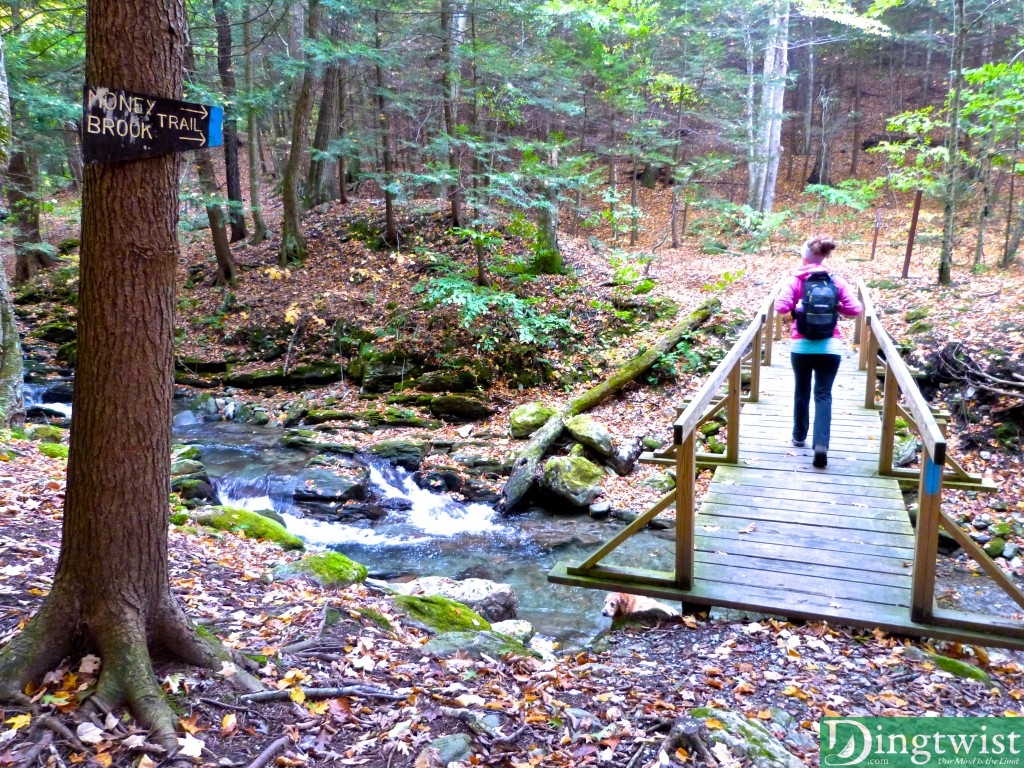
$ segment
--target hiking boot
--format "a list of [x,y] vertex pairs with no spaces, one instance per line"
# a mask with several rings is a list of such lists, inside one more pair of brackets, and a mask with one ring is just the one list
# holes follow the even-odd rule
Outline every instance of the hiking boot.
[[799,440],[795,438],[792,438],[791,442],[794,447],[802,448],[805,447],[805,440]]
[[814,447],[814,456],[812,464],[814,468],[825,468],[827,465],[827,448],[819,445]]

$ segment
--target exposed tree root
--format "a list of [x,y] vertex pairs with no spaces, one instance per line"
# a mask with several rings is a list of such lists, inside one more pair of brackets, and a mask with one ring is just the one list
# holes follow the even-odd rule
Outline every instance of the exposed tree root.
[[176,729],[177,718],[168,704],[152,665],[150,648],[190,664],[224,673],[236,688],[249,692],[263,689],[258,680],[239,668],[225,668],[232,656],[214,637],[205,635],[193,625],[172,599],[164,600],[149,624],[140,614],[83,616],[83,610],[71,600],[61,600],[56,587],[39,612],[0,654],[0,699],[28,705],[29,700],[22,692],[26,684],[58,666],[62,659],[81,649],[79,643],[97,653],[103,661],[97,685],[86,701],[84,714],[94,711],[104,713],[126,704],[142,727],[150,731],[149,740],[173,755],[178,749]]

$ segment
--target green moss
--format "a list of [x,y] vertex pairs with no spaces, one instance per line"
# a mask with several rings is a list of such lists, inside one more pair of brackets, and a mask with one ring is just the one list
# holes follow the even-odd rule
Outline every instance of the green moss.
[[934,324],[924,321],[917,321],[908,327],[906,333],[911,334],[926,333],[932,330]]
[[989,686],[995,685],[988,674],[981,669],[973,665],[935,653],[926,652],[928,657],[934,662],[935,666],[944,671],[962,678],[974,680]]
[[392,631],[393,627],[389,619],[382,614],[372,609],[364,608],[357,611],[360,618],[367,619],[380,628],[386,631]]
[[290,533],[280,524],[270,519],[244,509],[216,506],[203,508],[193,512],[192,517],[196,522],[224,531],[238,532],[250,538],[273,541],[287,550],[300,550],[304,548],[304,544],[300,538]]
[[929,316],[930,310],[927,306],[923,306],[909,311],[904,315],[905,322],[912,323],[921,320]]
[[396,606],[412,619],[439,633],[468,630],[490,630],[490,624],[481,616],[460,602],[436,595],[427,596],[407,595],[395,595],[394,599]]
[[189,517],[187,512],[178,512],[170,515],[170,523],[177,526],[180,526],[186,523]]
[[29,427],[26,431],[27,438],[43,443],[61,443],[67,434],[66,430],[50,425],[37,425]]
[[194,445],[175,445],[171,447],[171,461],[177,461],[185,459],[192,461],[199,461],[199,449]]
[[67,445],[51,443],[42,443],[38,446],[40,453],[50,458],[57,459],[55,458],[67,459],[69,449]]
[[327,588],[338,588],[362,582],[368,574],[366,567],[337,552],[325,552],[307,556],[297,561],[281,565],[274,571],[277,576],[283,578],[292,578],[298,576],[304,576]]

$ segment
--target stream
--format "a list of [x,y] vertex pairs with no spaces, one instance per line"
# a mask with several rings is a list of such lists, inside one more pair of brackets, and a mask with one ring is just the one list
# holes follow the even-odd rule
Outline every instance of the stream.
[[[257,511],[272,509],[283,517],[287,528],[314,549],[331,548],[367,566],[372,578],[403,582],[419,576],[444,576],[456,579],[475,577],[511,584],[520,600],[517,617],[531,622],[539,635],[567,647],[581,647],[611,624],[601,613],[606,592],[547,583],[547,573],[559,559],[582,560],[620,528],[617,524],[595,521],[584,515],[555,515],[539,511],[503,517],[487,504],[458,502],[446,495],[419,488],[408,471],[378,460],[359,457],[370,469],[371,497],[388,512],[378,519],[326,523],[303,515],[293,499],[299,476],[315,453],[279,445],[283,429],[225,421],[197,422],[174,428],[174,441],[196,446],[221,503]],[[623,563],[670,567],[673,543],[646,531],[627,540],[616,553]],[[26,398],[37,418],[68,419],[71,409],[41,385],[26,384]]]

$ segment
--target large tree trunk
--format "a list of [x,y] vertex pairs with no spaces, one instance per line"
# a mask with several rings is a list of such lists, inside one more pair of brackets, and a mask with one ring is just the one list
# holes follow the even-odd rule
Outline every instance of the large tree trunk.
[[747,205],[755,210],[766,214],[772,211],[779,163],[781,155],[781,129],[786,76],[788,69],[788,54],[789,0],[776,0],[771,20],[764,61],[762,90],[749,178]]
[[214,286],[234,286],[237,281],[237,269],[230,246],[227,234],[226,219],[222,207],[216,200],[218,189],[214,168],[209,149],[203,149],[195,152],[195,164],[204,196],[207,200],[206,209],[209,220],[215,256],[218,268],[214,281]]
[[[14,308],[5,268],[0,262],[0,426],[7,428],[24,424],[23,371],[20,340]],[[10,156],[11,142],[11,119],[8,84],[5,65],[3,41],[0,37],[0,175],[6,170]]]
[[339,197],[337,170],[337,159],[327,154],[333,150],[340,133],[339,120],[339,90],[342,80],[341,63],[332,63],[326,70],[323,89],[316,130],[313,143],[314,155],[311,159],[305,194],[305,208],[311,208]]
[[[281,243],[279,262],[282,267],[304,261],[307,255],[307,247],[301,224],[302,209],[299,188],[303,160],[307,150],[310,121],[316,78],[313,62],[307,62],[293,112],[292,141],[282,183],[283,210]],[[319,35],[322,13],[319,0],[310,0],[307,19],[307,38],[314,41]]]
[[254,245],[264,242],[267,236],[267,227],[262,215],[261,196],[261,175],[258,155],[259,145],[259,128],[255,106],[251,102],[251,96],[254,86],[252,26],[251,8],[248,4],[244,10],[243,36],[244,64],[244,77],[245,87],[250,97],[250,101],[246,107],[247,125],[247,155],[250,210],[253,221],[253,232],[249,242]]
[[80,136],[80,127],[77,122],[70,120],[64,123],[62,134],[69,170],[72,180],[72,189],[78,193],[81,189],[84,168]]
[[32,278],[39,269],[49,269],[56,263],[43,244],[41,236],[38,163],[34,151],[26,147],[17,147],[11,155],[6,186],[16,263],[14,283],[21,284]]
[[247,236],[241,187],[238,148],[236,81],[232,63],[233,45],[230,19],[224,0],[212,0],[217,30],[217,60],[219,73],[226,100],[223,127],[223,143],[225,156],[226,182],[229,202],[229,213],[231,233],[230,242],[237,242]]
[[[171,592],[168,580],[168,515],[175,279],[177,260],[178,161],[172,154],[129,162],[90,165],[85,170],[83,195],[78,357],[61,551],[52,588],[35,617],[0,653],[0,696],[23,701],[25,684],[52,669],[70,653],[91,650],[103,658],[102,672],[90,702],[101,710],[127,703],[155,741],[174,753],[176,716],[167,704],[150,662],[150,648],[184,661],[215,669],[225,657],[198,635]],[[133,91],[180,99],[187,29],[183,0],[87,0],[86,83],[114,83]],[[118,435],[111,436],[111,424],[123,425]]]
[[539,430],[533,435],[527,444],[518,454],[497,506],[500,512],[512,512],[533,485],[541,459],[561,433],[565,421],[594,407],[641,375],[678,344],[685,333],[695,330],[719,309],[720,303],[719,299],[708,299],[685,320],[676,325],[663,335],[654,346],[635,356],[604,381],[570,401]]
[[461,36],[459,32],[452,0],[440,0],[440,17],[442,41],[442,77],[441,81],[443,113],[445,127],[449,168],[452,178],[448,193],[451,226],[459,228],[464,227],[464,220],[461,164],[455,137],[458,111],[456,79],[458,64],[458,46]]
[[946,286],[952,283],[951,273],[955,243],[955,220],[960,146],[959,142],[961,99],[963,84],[963,74],[968,28],[965,17],[965,0],[954,0],[954,45],[952,53],[952,69],[948,101],[949,107],[949,131],[946,143],[944,198],[944,223],[938,277],[938,284]]
[[383,166],[383,182],[385,203],[385,231],[383,237],[386,244],[392,247],[398,247],[398,236],[393,185],[395,181],[390,118],[386,95],[386,86],[382,59],[383,49],[382,11],[379,7],[374,11],[376,61],[375,59],[376,99],[380,128],[380,136]]

